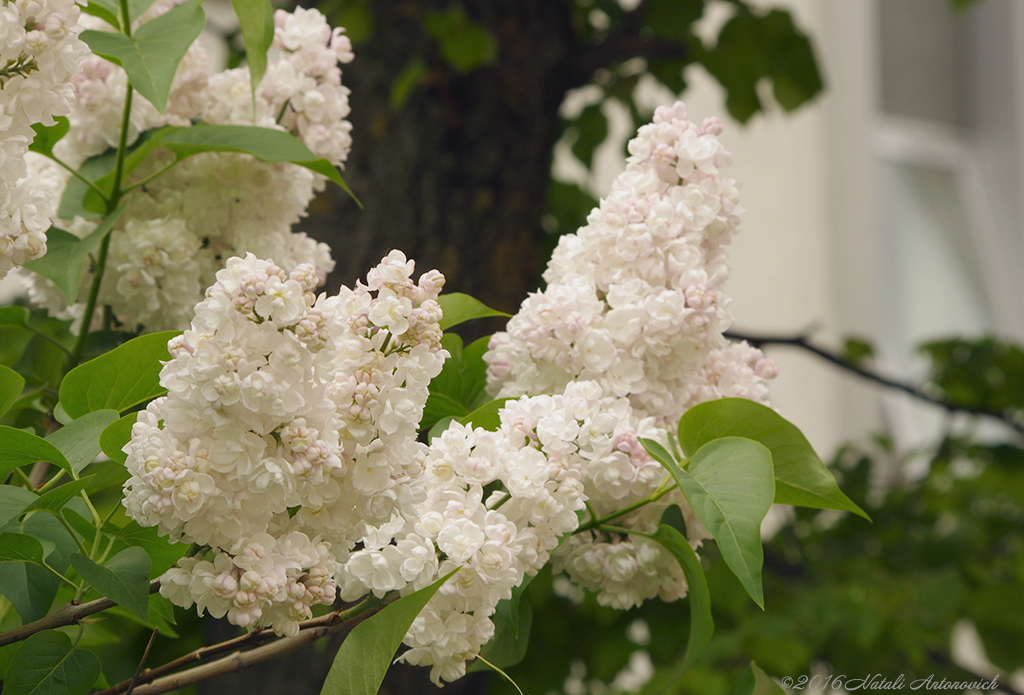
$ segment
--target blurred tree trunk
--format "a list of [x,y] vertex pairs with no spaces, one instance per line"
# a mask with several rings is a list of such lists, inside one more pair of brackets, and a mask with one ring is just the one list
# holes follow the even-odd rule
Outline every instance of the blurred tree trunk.
[[[536,288],[543,263],[541,219],[545,212],[553,146],[558,135],[558,109],[573,80],[567,66],[574,43],[569,7],[555,0],[482,0],[465,2],[466,15],[492,33],[499,45],[497,62],[466,73],[460,73],[440,58],[436,42],[422,27],[423,16],[435,3],[412,0],[385,0],[367,3],[375,21],[371,38],[357,47],[357,59],[345,68],[343,82],[350,87],[354,144],[343,174],[363,204],[362,210],[340,189],[328,189],[301,227],[332,246],[337,265],[329,287],[355,282],[391,248],[402,249],[423,270],[436,267],[448,277],[447,289],[467,292],[494,306],[513,311],[529,290]],[[404,105],[396,108],[390,100],[393,88],[407,64],[422,58],[426,71]]]

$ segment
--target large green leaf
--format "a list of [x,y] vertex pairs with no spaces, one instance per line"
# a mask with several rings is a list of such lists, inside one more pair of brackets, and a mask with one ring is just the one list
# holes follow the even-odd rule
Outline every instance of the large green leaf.
[[161,113],[165,110],[169,93],[174,76],[183,57],[192,43],[200,34],[205,24],[205,15],[201,6],[201,0],[189,0],[186,4],[180,5],[144,24],[130,37],[120,34],[88,30],[82,32],[81,37],[95,53],[123,67],[128,75],[131,85]]
[[150,579],[157,577],[176,563],[189,549],[189,544],[181,542],[171,542],[167,536],[160,536],[156,527],[142,527],[137,522],[130,520],[125,527],[118,531],[115,538],[115,550],[119,552],[125,547],[134,547],[141,548],[151,559],[152,564]]
[[77,367],[67,374],[60,385],[60,403],[68,414],[76,419],[89,412],[107,409],[123,412],[163,394],[166,390],[159,385],[160,360],[170,360],[167,342],[181,331],[166,331],[141,336],[127,342],[111,351]]
[[463,418],[488,399],[485,391],[487,366],[482,358],[487,349],[489,338],[485,337],[477,340],[464,349],[462,340],[457,334],[445,334],[442,338],[442,345],[451,355],[445,362],[441,372],[430,381],[430,394],[425,405],[420,429],[429,429],[437,422],[446,417]]
[[[122,29],[122,24],[120,16],[120,0],[90,0],[84,12],[102,18],[118,30]],[[153,4],[154,0],[128,0],[128,9],[130,17],[130,22],[134,22]]]
[[691,459],[687,470],[682,470],[670,460],[669,468],[697,516],[715,539],[725,561],[754,601],[763,608],[763,590],[761,580],[763,557],[760,526],[774,498],[774,484],[771,454],[763,445],[755,441],[738,437],[715,439],[701,447]]
[[423,26],[439,43],[442,55],[449,64],[460,72],[468,72],[496,61],[498,53],[498,41],[492,33],[469,18],[461,7],[453,7],[445,11],[435,11],[424,15]]
[[532,605],[525,599],[514,601],[507,599],[500,602],[491,618],[495,625],[495,635],[481,650],[480,655],[483,660],[474,661],[467,670],[472,671],[486,670],[490,668],[484,660],[498,669],[509,668],[521,662],[527,653],[533,618]]
[[100,660],[90,651],[75,648],[69,636],[55,630],[46,630],[32,635],[22,643],[12,661],[4,681],[4,695],[84,695],[95,683],[101,672]]
[[472,319],[488,317],[509,317],[509,314],[491,308],[469,295],[461,293],[449,293],[440,295],[437,300],[442,309],[443,317],[440,322],[441,329],[446,330],[459,324]]
[[353,194],[334,166],[325,159],[319,158],[300,141],[287,132],[254,126],[198,124],[194,126],[175,129],[159,138],[159,144],[175,153],[179,160],[205,152],[232,152],[249,154],[268,162],[286,162],[298,165],[325,176],[340,186],[354,198]]
[[[61,580],[45,568],[22,562],[0,562],[0,591],[12,604],[24,623],[31,622],[47,615],[61,585]],[[71,555],[78,550],[74,540],[58,519],[48,514],[34,514],[22,521],[10,522],[6,530],[13,533],[21,533],[44,542],[44,556],[49,566],[62,574],[68,570]]]
[[102,450],[111,460],[124,464],[128,455],[121,449],[130,441],[132,428],[139,418],[135,412],[126,415],[108,425],[100,434],[99,441]]
[[461,424],[496,432],[500,426],[500,419],[499,412],[505,405],[509,398],[501,398],[490,401],[459,420]]
[[0,365],[0,415],[7,412],[14,403],[18,401],[25,384],[25,380],[21,375],[6,366]]
[[72,421],[48,436],[46,440],[55,445],[64,455],[69,462],[72,471],[76,474],[95,459],[101,450],[100,437],[106,427],[118,419],[118,413],[114,410],[99,410],[84,415]]
[[86,263],[92,252],[112,230],[124,209],[123,203],[99,223],[95,230],[82,239],[55,227],[50,227],[47,233],[47,253],[42,258],[25,263],[24,267],[50,280],[55,284],[70,305],[76,302],[82,276]]
[[0,562],[7,562],[11,561],[32,563],[37,565],[44,566],[44,549],[42,543],[35,538],[24,534],[4,533],[0,535]]
[[675,680],[690,667],[710,640],[714,632],[709,589],[700,561],[687,540],[679,531],[668,525],[662,524],[655,533],[647,537],[657,542],[667,549],[676,559],[682,568],[687,581],[690,610],[690,624],[689,637],[685,654],[674,672]]
[[67,482],[52,489],[37,498],[25,508],[25,512],[40,510],[56,515],[60,514],[61,509],[92,482],[93,476],[90,475],[80,479]]
[[[77,216],[89,219],[102,217],[105,210],[105,204],[101,197],[76,176],[69,179],[61,198],[57,214],[60,219],[70,220]],[[85,178],[96,183],[108,196],[112,191],[113,173],[116,163],[116,150],[109,149],[103,153],[88,159],[79,167],[79,173]],[[134,151],[146,144],[148,136],[144,133],[130,150]]]
[[850,511],[867,518],[866,514],[841,491],[832,475],[800,430],[768,407],[746,399],[730,398],[702,403],[686,411],[679,424],[679,442],[686,453],[691,454],[711,440],[722,437],[735,436],[751,439],[759,442],[771,451],[776,483],[776,503],[809,507]]
[[61,116],[54,119],[56,123],[52,126],[45,126],[39,122],[32,127],[35,133],[35,135],[29,150],[51,157],[53,148],[60,139],[68,132],[70,125],[67,117]]
[[274,39],[273,9],[269,0],[230,0],[238,20],[245,46],[246,58],[249,67],[252,96],[255,114],[255,94],[258,86],[266,71],[267,63],[266,53]]
[[149,555],[141,547],[129,547],[115,555],[102,566],[97,564],[87,557],[79,554],[72,555],[71,564],[83,579],[91,586],[104,595],[137,615],[145,622],[149,622],[149,578],[152,565]]
[[413,621],[436,592],[457,570],[455,570],[427,587],[401,598],[355,627],[342,644],[337,654],[321,691],[321,695],[376,695],[384,676]]
[[11,485],[0,485],[0,528],[4,527],[9,522],[20,514],[25,508],[36,500],[38,496],[29,490]]
[[72,472],[71,465],[58,448],[53,444],[38,436],[29,432],[6,426],[0,426],[0,477],[6,477],[11,471],[24,465],[42,461],[50,462],[67,471]]

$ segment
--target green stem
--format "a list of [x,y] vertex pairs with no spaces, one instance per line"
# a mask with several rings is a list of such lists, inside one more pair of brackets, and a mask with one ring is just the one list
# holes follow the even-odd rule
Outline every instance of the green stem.
[[103,522],[98,512],[95,508],[85,490],[81,490],[81,495],[89,509],[92,515],[94,524],[97,528],[101,527]]
[[71,167],[60,159],[49,153],[49,158],[57,164],[69,172],[99,195],[104,202],[108,201],[108,194],[101,189],[93,182],[79,172]]
[[508,491],[503,494],[505,495],[495,506],[490,509],[495,511],[508,501],[512,496]]
[[[82,353],[95,310],[110,245],[111,235],[108,234],[101,242],[96,262],[93,271],[93,278],[86,304],[81,326],[73,348],[68,360],[68,371],[77,366],[81,360]],[[122,119],[120,136],[116,158],[115,174],[113,191],[106,205],[106,215],[115,211],[123,194],[122,184],[133,93],[133,87],[128,83]],[[127,0],[121,0],[122,9],[127,18]],[[126,32],[131,30],[126,27]]]
[[25,485],[30,489],[34,489],[32,482],[28,475],[24,471],[19,468],[14,469],[14,473],[18,475],[22,480]]
[[599,530],[611,533],[616,533],[624,535],[643,535],[647,538],[646,534],[637,534],[633,531],[625,528],[606,524],[603,524],[598,527]]
[[367,610],[383,603],[383,601],[370,594],[362,601],[349,609],[337,612],[337,622],[344,622],[361,614]]
[[168,164],[160,168],[156,171],[140,180],[126,187],[123,192],[127,193],[138,188],[143,186],[172,168],[178,163],[177,158]]
[[59,469],[54,476],[36,491],[40,494],[43,494],[53,488],[56,484],[59,481],[63,478],[66,472],[64,469]]
[[664,488],[661,487],[649,496],[621,510],[619,510],[599,519],[593,519],[585,524],[581,525],[574,533],[580,533],[604,526],[607,522],[625,515],[659,499],[669,492],[677,488],[677,485],[673,484]]
[[73,528],[62,515],[58,513],[55,516],[73,539],[78,547],[81,554],[87,557],[90,557],[90,553],[85,547],[83,542]]

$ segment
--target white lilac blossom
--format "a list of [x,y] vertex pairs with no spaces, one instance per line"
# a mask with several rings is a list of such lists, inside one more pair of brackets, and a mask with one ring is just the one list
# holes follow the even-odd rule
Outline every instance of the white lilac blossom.
[[[626,169],[614,182],[611,191],[576,234],[562,236],[545,273],[546,289],[529,295],[503,332],[492,337],[487,354],[489,391],[500,398],[558,392],[576,380],[595,380],[607,394],[627,398],[632,408],[612,413],[617,424],[611,446],[589,458],[582,475],[591,510],[600,518],[655,495],[669,474],[639,445],[638,437],[656,438],[657,428],[674,427],[687,408],[720,397],[744,397],[767,404],[767,380],[777,375],[775,364],[746,343],[732,344],[722,336],[731,321],[723,288],[728,272],[725,248],[738,227],[742,212],[736,182],[719,173],[732,159],[717,138],[722,127],[715,118],[698,125],[687,120],[684,105],[658,108],[652,123],[642,127],[630,144]],[[686,595],[686,581],[674,558],[659,545],[642,537],[592,530],[572,536],[556,553],[553,566],[585,589],[596,592],[599,603],[625,609],[656,596],[671,602]],[[678,489],[613,522],[617,527],[639,533],[653,533],[666,506],[678,503],[686,517],[689,540],[695,548],[708,536]]]
[[54,117],[68,114],[74,97],[70,81],[90,49],[78,37],[82,29],[78,25],[80,9],[74,0],[14,0],[0,5],[0,279],[13,268],[45,255],[47,233],[54,210],[49,197],[35,186],[25,163],[26,155],[35,135],[32,125],[54,126]]
[[[614,181],[611,192],[577,233],[562,237],[544,275],[548,289],[530,295],[502,333],[495,334],[487,354],[489,390],[502,397],[558,392],[568,382],[580,379],[596,379],[609,394],[628,396],[640,416],[653,416],[660,425],[671,425],[714,383],[715,374],[705,373],[710,354],[728,346],[722,335],[731,322],[723,286],[728,274],[725,248],[739,224],[741,213],[736,182],[719,174],[732,158],[717,139],[722,126],[712,118],[699,126],[687,120],[684,105],[658,108],[653,123],[643,126],[630,144],[626,170]],[[715,363],[736,356],[741,366],[726,370],[737,389],[764,397],[763,383],[773,372],[764,362],[759,371],[745,370],[749,356],[727,351],[716,356]]]
[[130,478],[125,484],[124,504],[132,518],[171,537],[210,548],[205,559],[187,559],[163,576],[163,594],[182,607],[192,605],[243,626],[266,625],[283,634],[294,634],[314,603],[334,601],[337,570],[357,541],[423,494],[418,485],[427,449],[415,439],[430,380],[439,373],[447,353],[441,349],[437,297],[445,279],[433,270],[412,281],[413,263],[395,250],[369,273],[367,282],[330,297],[312,294],[319,280],[314,266],[302,263],[288,274],[272,262],[249,256],[230,259],[196,309],[191,328],[168,344],[172,355],[159,376],[168,393],[140,412],[125,450]]
[[[316,191],[323,186],[323,177],[295,164],[262,162],[245,154],[203,153],[186,159],[125,196],[126,208],[111,235],[110,255],[100,290],[95,323],[109,305],[115,318],[129,330],[179,329],[189,324],[190,312],[227,258],[250,252],[261,258],[271,258],[287,272],[301,264],[311,264],[320,283],[334,266],[329,247],[291,229],[303,216]],[[275,13],[275,38],[268,54],[268,69],[256,92],[254,114],[248,67],[209,74],[209,60],[197,41],[189,48],[174,78],[164,114],[139,95],[134,94],[127,142],[135,143],[142,133],[165,126],[190,127],[194,122],[267,127],[292,133],[315,153],[337,166],[343,165],[351,146],[348,89],[341,84],[341,64],[352,60],[351,44],[341,29],[332,29],[319,11],[299,8],[293,14],[279,10]],[[69,116],[71,128],[54,150],[58,157],[73,167],[116,147],[127,82],[123,69],[97,56],[89,56],[73,81],[76,98]],[[84,303],[68,305],[53,285],[43,278],[34,278],[31,299],[58,317],[83,320]],[[153,174],[174,160],[169,151],[157,149],[131,173],[129,185]],[[66,220],[60,226],[79,236],[90,233],[97,221]],[[171,8],[172,0],[159,0],[142,18],[142,22]],[[84,297],[93,276],[85,272],[78,297]],[[51,205],[56,205],[65,187],[49,191]],[[88,21],[100,28],[101,22],[89,16]]]
[[402,508],[390,522],[369,533],[342,569],[339,585],[343,599],[353,599],[369,591],[379,596],[396,589],[405,594],[424,587],[459,567],[454,577],[443,585],[416,619],[403,641],[411,648],[400,657],[411,663],[431,666],[431,678],[437,683],[462,677],[467,663],[495,633],[491,618],[499,601],[511,597],[512,589],[547,563],[560,538],[578,527],[578,513],[585,507],[584,486],[588,461],[614,443],[616,424],[613,414],[629,414],[629,401],[605,397],[596,382],[570,383],[561,395],[525,397],[504,404],[497,431],[491,432],[454,423],[433,440],[423,463],[424,498],[417,504]]

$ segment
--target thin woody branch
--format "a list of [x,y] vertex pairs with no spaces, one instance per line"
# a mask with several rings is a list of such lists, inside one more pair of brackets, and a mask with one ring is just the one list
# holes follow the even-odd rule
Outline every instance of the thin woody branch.
[[1020,433],[1024,435],[1024,425],[1012,417],[1009,413],[990,410],[985,408],[962,405],[930,395],[913,384],[883,375],[855,364],[837,354],[811,343],[807,334],[787,335],[761,335],[730,331],[725,333],[726,337],[735,340],[742,340],[757,348],[772,345],[786,345],[800,348],[862,378],[892,389],[901,391],[919,400],[942,408],[951,413],[962,413],[996,419]]
[[[114,601],[105,597],[82,604],[70,604],[52,614],[40,619],[0,633],[0,647],[25,639],[40,631],[76,624],[83,618],[118,605]],[[149,593],[154,593],[159,590],[160,585],[157,579],[150,583]]]
[[[218,644],[200,648],[159,667],[146,670],[131,680],[120,683],[110,688],[94,692],[93,695],[120,695],[131,689],[132,695],[154,695],[201,682],[225,674],[239,671],[250,666],[281,656],[329,635],[350,629],[381,607],[384,603],[371,597],[354,606],[299,623],[301,632],[295,637],[278,638],[269,630],[252,632]],[[174,673],[187,666],[229,652],[228,656],[200,665],[180,673]]]

